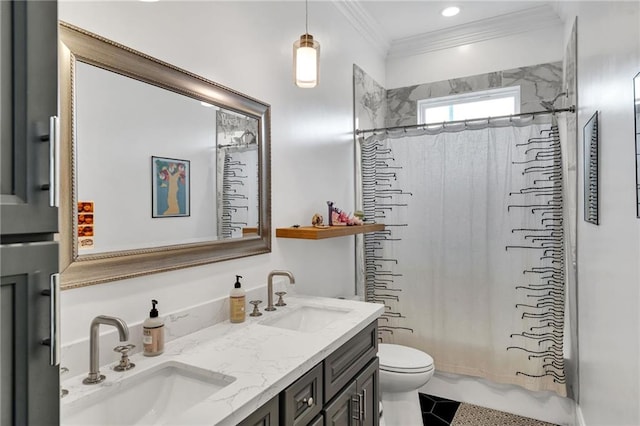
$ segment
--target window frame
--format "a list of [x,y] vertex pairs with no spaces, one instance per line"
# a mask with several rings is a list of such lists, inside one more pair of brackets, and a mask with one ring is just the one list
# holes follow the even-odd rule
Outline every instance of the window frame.
[[[474,101],[484,101],[494,99],[500,99],[514,97],[514,112],[511,114],[519,114],[521,106],[521,87],[518,85],[479,91],[469,92],[434,98],[421,99],[417,101],[417,125],[428,124],[432,124],[425,121],[426,110],[430,108],[446,106],[452,107],[458,104],[468,103]],[[451,119],[444,122],[452,121]]]

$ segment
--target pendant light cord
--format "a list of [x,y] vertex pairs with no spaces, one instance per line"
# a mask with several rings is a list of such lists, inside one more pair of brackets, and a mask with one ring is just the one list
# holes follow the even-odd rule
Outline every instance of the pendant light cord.
[[305,0],[305,34],[308,34],[308,0]]

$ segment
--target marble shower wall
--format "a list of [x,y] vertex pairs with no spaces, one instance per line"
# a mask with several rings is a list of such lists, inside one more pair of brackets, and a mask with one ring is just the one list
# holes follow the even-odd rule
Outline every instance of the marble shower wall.
[[[569,397],[577,401],[579,400],[578,349],[578,332],[576,324],[578,320],[577,305],[577,288],[575,262],[577,258],[576,243],[577,210],[569,210],[568,225],[573,263],[573,267],[569,269],[567,284],[568,310],[565,314],[569,324],[568,335],[569,333],[570,356],[565,356],[565,373],[567,377],[567,389]],[[565,51],[564,76],[564,86],[567,90],[568,96],[559,99],[558,103],[562,100],[562,107],[568,107],[572,105],[578,106],[577,89],[577,18],[573,23],[572,30]],[[566,113],[567,148],[564,153],[567,157],[568,165],[567,194],[573,194],[573,198],[568,196],[566,202],[575,205],[578,187],[576,163],[579,142],[578,137],[577,113]]]
[[[385,125],[386,127],[417,124],[417,101],[424,99],[504,87],[520,85],[521,89],[521,112],[528,112],[541,110],[540,100],[550,100],[563,91],[563,75],[562,62],[553,62],[478,75],[388,90],[387,95],[387,107]],[[559,102],[555,105],[560,106]]]
[[363,129],[377,128],[384,127],[385,123],[385,114],[387,109],[386,102],[386,90],[363,70],[354,63],[353,67],[354,91],[354,117],[356,121],[356,128]]

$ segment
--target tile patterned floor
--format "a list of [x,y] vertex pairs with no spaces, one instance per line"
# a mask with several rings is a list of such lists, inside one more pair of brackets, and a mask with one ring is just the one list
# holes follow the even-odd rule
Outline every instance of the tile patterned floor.
[[460,405],[460,402],[454,401],[439,397],[420,393],[419,396],[423,419],[424,426],[449,426],[454,417],[457,410]]
[[419,396],[423,419],[424,426],[556,426],[549,423],[516,415],[473,405],[450,400],[436,396],[419,393]]

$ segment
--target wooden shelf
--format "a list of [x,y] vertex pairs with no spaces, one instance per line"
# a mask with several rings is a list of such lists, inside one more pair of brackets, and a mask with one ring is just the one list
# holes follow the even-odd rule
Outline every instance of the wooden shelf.
[[285,238],[308,239],[314,240],[338,237],[353,235],[384,230],[386,226],[383,224],[364,224],[366,225],[350,226],[332,226],[328,228],[318,228],[311,226],[294,228],[294,227],[276,229],[276,237]]
[[244,236],[249,235],[253,235],[253,234],[257,235],[258,233],[258,228],[256,227],[245,227],[243,228],[242,229],[242,235]]

